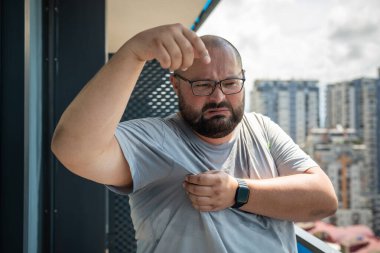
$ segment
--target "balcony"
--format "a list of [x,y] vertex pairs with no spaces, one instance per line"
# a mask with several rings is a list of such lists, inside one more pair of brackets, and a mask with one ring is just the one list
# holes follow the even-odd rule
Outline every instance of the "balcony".
[[295,226],[296,237],[297,239],[297,244],[298,252],[301,253],[337,253],[340,252],[336,250],[331,247],[324,242],[312,235],[297,226]]

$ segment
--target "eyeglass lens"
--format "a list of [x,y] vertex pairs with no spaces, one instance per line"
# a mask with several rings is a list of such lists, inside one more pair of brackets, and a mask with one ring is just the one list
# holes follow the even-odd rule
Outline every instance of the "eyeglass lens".
[[[206,81],[197,81],[192,83],[192,88],[194,95],[211,95],[214,90],[219,83],[218,82]],[[228,79],[220,82],[220,86],[222,90],[223,93],[227,95],[232,94],[238,93],[242,90],[243,84],[243,80],[239,79]]]

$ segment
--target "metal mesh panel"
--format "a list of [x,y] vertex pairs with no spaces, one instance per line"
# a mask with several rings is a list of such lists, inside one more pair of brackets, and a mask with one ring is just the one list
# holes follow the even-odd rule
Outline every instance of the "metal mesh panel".
[[151,117],[164,117],[178,110],[176,93],[174,92],[169,80],[169,71],[162,69],[157,61],[151,61],[146,64],[140,76],[136,86],[133,92],[126,111],[123,116],[122,121],[138,118]]
[[[146,63],[137,83],[125,112],[121,121],[147,117],[165,117],[177,111],[178,106],[177,97],[171,86],[169,79],[169,72],[161,68],[157,61],[151,61]],[[110,253],[128,253],[136,251],[135,234],[130,216],[129,199],[128,197],[110,193],[109,209],[110,213],[109,222],[110,227],[109,230],[110,235],[109,240],[109,247]]]

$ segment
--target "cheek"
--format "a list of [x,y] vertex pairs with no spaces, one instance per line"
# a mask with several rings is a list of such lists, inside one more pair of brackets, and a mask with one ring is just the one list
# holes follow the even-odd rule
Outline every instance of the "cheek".
[[233,107],[240,106],[243,102],[244,104],[244,96],[240,95],[236,96],[232,96],[228,97],[228,100],[232,107],[233,105]]
[[193,95],[193,99],[190,99],[188,104],[194,109],[192,110],[201,111],[202,109],[206,104],[206,103],[205,99],[200,99],[194,96]]
[[191,90],[179,90],[179,94],[181,97],[184,104],[188,107],[193,110],[201,110],[205,104],[206,103],[206,99],[202,97],[194,96]]

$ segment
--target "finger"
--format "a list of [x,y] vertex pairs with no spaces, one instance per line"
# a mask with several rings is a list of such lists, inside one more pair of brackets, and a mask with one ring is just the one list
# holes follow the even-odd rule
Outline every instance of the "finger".
[[184,182],[184,185],[183,185],[186,191],[192,194],[199,196],[212,196],[213,191],[211,186],[204,186],[193,184],[186,182]]
[[179,67],[184,71],[193,64],[194,56],[194,50],[192,44],[181,34],[180,36],[176,36],[175,39],[180,48],[182,55],[182,65]]
[[209,197],[202,197],[191,194],[188,194],[189,197],[193,205],[203,206],[207,205],[211,205],[212,199]]
[[202,173],[201,174],[193,175],[188,175],[185,177],[185,181],[192,184],[207,186],[211,186],[214,185],[215,181],[214,179],[213,181],[214,175],[210,174],[206,174]]
[[171,60],[170,56],[165,47],[161,44],[160,44],[158,45],[157,46],[158,50],[156,59],[160,64],[162,68],[166,69],[170,67],[171,65]]
[[171,63],[170,66],[170,70],[173,71],[179,68],[182,64],[182,53],[179,46],[172,36],[164,41],[163,40],[163,45],[168,53],[170,58]]
[[198,35],[194,32],[189,29],[183,29],[183,33],[185,36],[191,43],[193,45],[195,58],[200,58],[203,62],[207,64],[211,62],[211,58],[210,57],[207,49],[205,45]]

